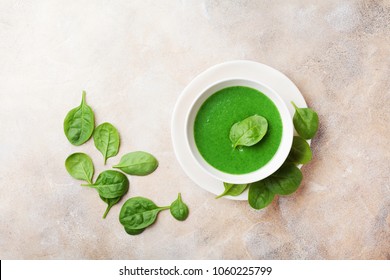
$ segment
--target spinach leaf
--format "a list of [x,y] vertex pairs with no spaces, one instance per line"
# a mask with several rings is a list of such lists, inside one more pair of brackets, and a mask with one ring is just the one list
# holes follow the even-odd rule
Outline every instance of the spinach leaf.
[[264,208],[270,204],[274,198],[275,194],[269,189],[269,185],[266,178],[260,181],[256,182],[250,184],[248,195],[248,201],[251,207],[258,210]]
[[224,188],[225,188],[224,192],[219,195],[216,197],[214,198],[218,199],[219,198],[227,195],[232,196],[237,196],[244,192],[247,188],[250,185],[248,184],[232,184],[224,182]]
[[156,158],[152,155],[146,152],[141,151],[132,152],[127,154],[122,157],[119,163],[112,167],[117,168],[126,173],[130,175],[137,175],[142,176],[147,175],[153,172],[158,166],[158,162]]
[[291,163],[286,163],[274,173],[270,176],[263,180],[271,191],[276,194],[283,195],[287,195],[291,194],[297,190],[301,182],[303,177],[300,169]]
[[145,229],[146,228],[140,229],[132,229],[125,226],[124,228],[125,228],[126,233],[128,233],[130,235],[138,235],[142,233]]
[[170,208],[170,212],[174,218],[180,221],[184,221],[188,216],[189,215],[189,211],[188,206],[182,201],[181,192],[180,194],[179,192],[178,197],[171,205]]
[[289,154],[287,158],[287,162],[291,162],[297,164],[305,164],[309,162],[312,158],[312,153],[309,144],[304,139],[299,136],[294,136],[293,141],[292,147]]
[[123,205],[120,212],[119,218],[120,222],[124,227],[128,229],[135,230],[143,229],[153,224],[155,221],[159,212],[170,208],[170,206],[161,207],[157,206],[154,202],[146,198],[140,197],[134,197],[127,200]]
[[107,207],[106,210],[103,215],[103,219],[105,219],[108,213],[112,207],[113,206],[119,202],[121,200],[122,196],[114,198],[107,198],[100,196],[101,199],[106,203],[107,203]]
[[268,127],[268,122],[263,116],[254,115],[234,124],[231,128],[229,137],[233,145],[234,150],[238,146],[251,146],[257,143],[263,138],[267,131]]
[[82,96],[82,100],[81,104],[77,107],[68,112],[65,118],[63,126],[64,126],[64,132],[67,138],[71,144],[78,146],[86,142],[91,136],[93,132],[94,128],[94,114],[92,110],[86,103],[85,98],[86,93],[87,92],[83,91]]
[[293,117],[293,123],[295,128],[299,135],[305,139],[310,139],[314,137],[318,129],[319,121],[318,115],[316,112],[309,108],[298,108],[295,104],[294,102],[291,102],[295,109],[295,113]]
[[111,170],[106,170],[99,174],[98,178],[94,184],[85,184],[81,185],[91,187],[96,189],[101,197],[108,198],[115,198],[120,197],[127,193],[129,186],[129,182],[126,176],[122,173],[117,171]]
[[104,123],[98,126],[97,126],[95,130],[93,135],[94,143],[96,147],[102,154],[104,158],[104,164],[106,164],[106,160],[111,157],[116,156],[119,150],[120,140],[119,134],[116,128],[112,124],[108,123]]
[[248,201],[251,207],[257,209],[261,209],[265,207],[271,203],[273,199],[276,194],[283,195],[288,195],[296,191],[300,184],[302,180],[302,174],[299,168],[297,168],[294,164],[290,163],[286,163],[274,173],[268,177],[260,181],[250,184],[248,196]]
[[83,153],[76,153],[72,154],[67,158],[65,162],[65,166],[69,174],[73,177],[77,179],[86,181],[90,184],[92,184],[92,179],[94,172],[94,168],[93,163],[90,157],[87,155]]

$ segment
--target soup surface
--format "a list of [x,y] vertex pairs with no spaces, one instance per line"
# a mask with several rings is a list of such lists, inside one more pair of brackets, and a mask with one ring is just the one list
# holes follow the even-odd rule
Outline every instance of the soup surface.
[[[282,121],[279,112],[274,104],[266,95],[255,89],[242,86],[234,86],[225,88],[213,94],[203,103],[196,116],[194,126],[194,132],[195,142],[198,149],[203,158],[211,165],[217,169],[226,173],[235,174],[245,174],[258,170],[269,162],[275,154],[280,144],[283,131]],[[233,149],[229,136],[230,130],[233,124],[255,114],[262,116],[268,120],[268,129],[266,134],[262,140],[253,146]]]

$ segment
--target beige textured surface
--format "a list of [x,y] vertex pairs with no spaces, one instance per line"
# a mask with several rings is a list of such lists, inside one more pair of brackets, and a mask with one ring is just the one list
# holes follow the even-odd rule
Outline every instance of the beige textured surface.
[[[323,259],[390,259],[390,102],[390,1],[104,1],[28,1],[0,0],[0,259]],[[233,59],[248,59],[262,62],[282,71],[297,84],[310,106],[319,112],[321,122],[320,131],[312,146],[315,159],[303,169],[304,181],[297,193],[274,202],[265,210],[255,211],[244,202],[218,200],[189,180],[181,169],[172,151],[170,133],[170,120],[174,104],[183,89],[196,74],[217,63]],[[65,172],[64,161],[71,152],[84,151],[92,156],[98,173],[103,170],[102,158],[91,141],[80,147],[70,145],[63,134],[62,123],[67,111],[79,104],[83,88],[87,91],[87,101],[95,111],[97,124],[107,120],[117,126],[122,137],[120,155],[133,150],[147,150],[157,156],[161,164],[155,173],[146,177],[132,177],[129,196],[144,195],[163,205],[171,202],[180,190],[191,209],[189,220],[181,223],[171,218],[167,212],[161,214],[156,224],[138,237],[127,236],[118,221],[119,206],[114,207],[106,220],[100,219],[105,207],[94,190],[84,189]],[[108,160],[108,167],[118,160],[120,156]]]

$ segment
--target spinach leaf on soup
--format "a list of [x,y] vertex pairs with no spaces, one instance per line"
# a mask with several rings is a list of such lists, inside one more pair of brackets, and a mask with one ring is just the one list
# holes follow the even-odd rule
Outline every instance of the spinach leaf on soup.
[[73,178],[86,181],[90,184],[92,184],[92,179],[94,172],[94,168],[93,163],[90,157],[87,155],[83,153],[75,153],[73,154],[72,154],[67,158],[65,162],[65,166],[68,172]]
[[252,146],[259,142],[263,138],[266,133],[268,128],[268,124],[267,120],[263,117],[258,115],[254,115],[234,124],[231,128],[229,137],[232,143],[234,150],[238,146]]
[[309,144],[304,139],[299,136],[294,136],[293,141],[292,147],[288,156],[287,161],[287,162],[291,162],[297,164],[305,164],[309,162],[312,158],[312,153]]
[[319,121],[318,115],[316,112],[309,108],[298,108],[295,104],[294,102],[291,102],[295,109],[295,113],[293,117],[293,123],[296,130],[301,137],[305,139],[310,139],[314,137],[318,129]]
[[224,196],[237,196],[244,192],[247,188],[250,185],[248,184],[232,184],[224,182],[223,184],[225,189],[223,193],[222,193],[216,197],[215,198],[217,199]]
[[112,167],[117,168],[126,173],[130,175],[134,175],[143,176],[147,175],[153,172],[158,166],[158,162],[156,158],[152,155],[146,152],[140,151],[132,152],[127,154],[123,156],[118,164]]
[[92,110],[86,103],[85,98],[86,93],[87,92],[83,91],[82,96],[82,100],[81,104],[77,107],[68,112],[65,118],[63,126],[64,126],[64,132],[67,138],[71,144],[78,146],[86,142],[91,136],[93,132],[94,128],[94,114]]
[[189,213],[189,211],[188,207],[182,200],[181,194],[179,192],[178,197],[171,205],[170,208],[170,212],[172,216],[176,219],[180,221],[184,221],[188,217]]
[[119,134],[116,128],[112,124],[108,123],[104,123],[98,126],[97,126],[95,130],[93,135],[94,143],[96,147],[102,154],[104,158],[104,165],[107,159],[114,156],[118,154],[120,143],[120,139]]

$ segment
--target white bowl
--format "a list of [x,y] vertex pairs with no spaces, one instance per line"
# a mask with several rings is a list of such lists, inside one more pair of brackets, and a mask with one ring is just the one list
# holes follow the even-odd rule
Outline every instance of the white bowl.
[[[239,184],[251,183],[265,178],[273,173],[283,164],[287,157],[291,148],[293,137],[293,123],[288,108],[282,99],[275,91],[261,83],[244,79],[239,78],[235,79],[222,80],[215,83],[202,91],[201,90],[192,103],[186,116],[185,125],[185,133],[187,147],[198,166],[211,176],[223,182]],[[277,151],[271,160],[264,166],[253,172],[242,174],[231,174],[223,172],[215,168],[207,162],[204,159],[199,152],[194,140],[194,122],[197,114],[200,108],[207,98],[221,89],[233,86],[244,86],[256,89],[270,98],[277,108],[281,117],[283,128],[281,141]]]

